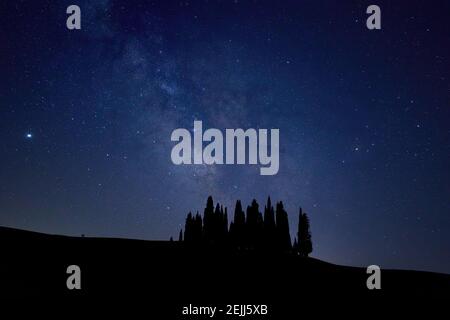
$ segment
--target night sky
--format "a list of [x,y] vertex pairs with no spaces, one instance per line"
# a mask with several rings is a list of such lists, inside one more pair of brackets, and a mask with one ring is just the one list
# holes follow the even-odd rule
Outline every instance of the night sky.
[[[31,1],[5,0],[0,5],[0,225],[57,234],[156,239],[176,237],[188,211],[203,211],[208,194],[228,207],[230,219],[238,198],[247,206],[254,197],[263,206],[268,195],[284,202],[290,218],[291,236],[295,235],[299,206],[310,215],[315,257],[338,264],[426,270],[450,273],[450,8],[449,1],[389,1],[296,1],[279,4],[256,1]],[[177,128],[193,129],[193,120],[202,120],[204,128],[280,128],[280,169],[276,176],[260,176],[259,165],[174,165],[171,161],[171,132]],[[382,29],[371,31],[366,28],[366,7],[372,3],[382,7]],[[81,6],[81,30],[66,29],[66,7],[73,3]]]

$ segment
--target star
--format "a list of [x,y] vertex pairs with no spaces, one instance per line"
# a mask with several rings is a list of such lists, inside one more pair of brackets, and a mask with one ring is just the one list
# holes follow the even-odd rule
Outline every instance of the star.
[[32,133],[26,133],[25,137],[27,138],[25,139],[30,139],[34,136],[33,135]]

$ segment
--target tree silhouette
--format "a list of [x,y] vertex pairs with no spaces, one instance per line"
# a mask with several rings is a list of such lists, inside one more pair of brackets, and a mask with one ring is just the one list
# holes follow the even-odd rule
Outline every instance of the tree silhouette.
[[312,244],[309,219],[306,213],[303,213],[301,208],[300,207],[299,213],[298,234],[297,233],[298,239],[298,252],[301,256],[306,257],[312,252],[313,248],[312,249]]
[[244,240],[245,230],[245,215],[242,209],[241,201],[237,199],[234,214],[234,220],[230,224],[230,243],[233,248],[240,249],[244,248],[245,244],[245,238]]
[[221,222],[222,228],[221,227],[222,233],[222,238],[223,244],[227,244],[227,243],[229,240],[228,220],[228,216],[227,209],[225,206],[225,209],[222,215],[222,224]]
[[247,207],[247,215],[245,229],[245,242],[248,249],[254,249],[258,247],[258,230],[259,226],[258,224],[259,206],[254,198],[250,206]]
[[192,240],[196,243],[200,243],[202,241],[202,237],[203,229],[202,219],[201,215],[197,212],[195,217],[193,220]]
[[264,211],[264,226],[263,235],[264,241],[263,245],[266,249],[271,250],[275,249],[276,235],[276,230],[274,210],[273,206],[272,206],[270,197],[269,195]]
[[186,219],[185,226],[184,237],[184,241],[188,243],[193,241],[192,235],[193,223],[192,214],[193,213],[189,212]]
[[214,234],[214,207],[213,200],[211,196],[209,196],[207,200],[206,209],[205,207],[203,218],[203,239],[206,243],[210,243],[213,242]]
[[296,236],[294,239],[294,242],[292,246],[292,251],[296,254],[298,254],[298,244]]
[[281,201],[276,204],[276,241],[277,249],[281,251],[291,251],[291,240],[289,230],[289,226],[287,213],[284,208],[282,201]]
[[264,211],[264,216],[259,210],[259,206],[255,198],[244,214],[240,200],[236,201],[233,219],[228,226],[228,210],[218,203],[214,206],[211,195],[207,200],[203,217],[197,212],[194,217],[190,211],[186,218],[184,233],[180,229],[179,242],[184,242],[189,245],[199,245],[217,248],[230,248],[234,250],[264,250],[270,252],[291,252],[306,257],[312,252],[312,246],[309,222],[307,215],[300,210],[297,236],[292,246],[289,228],[288,215],[281,201],[276,204],[276,211],[273,207],[269,196]]

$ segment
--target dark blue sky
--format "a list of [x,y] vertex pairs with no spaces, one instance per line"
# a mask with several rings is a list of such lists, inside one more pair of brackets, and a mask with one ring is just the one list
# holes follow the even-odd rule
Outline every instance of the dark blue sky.
[[[375,3],[363,1],[295,1],[279,4],[256,1],[160,1],[6,1],[0,3],[0,225],[60,234],[158,239],[176,236],[188,210],[202,211],[208,195],[232,209],[237,198],[248,204],[254,197],[262,204],[268,195],[285,203],[294,237],[299,205],[310,214],[315,257],[341,264],[429,270],[450,273],[450,60],[449,1],[414,1],[376,2],[382,9],[382,30],[370,31],[366,28],[366,6]],[[174,166],[170,160],[172,130],[181,127],[192,129],[194,120],[202,120],[205,128],[280,128],[280,170],[276,176],[259,176],[259,166]],[[82,30],[66,30],[66,7],[72,3],[81,7]]]

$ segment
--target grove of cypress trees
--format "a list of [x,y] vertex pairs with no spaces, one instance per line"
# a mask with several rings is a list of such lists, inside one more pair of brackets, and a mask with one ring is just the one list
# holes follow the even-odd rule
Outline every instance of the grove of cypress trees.
[[313,250],[312,245],[309,218],[305,212],[304,214],[300,207],[297,236],[292,246],[290,237],[288,215],[281,201],[276,204],[276,211],[273,207],[269,196],[264,211],[264,216],[259,210],[259,206],[256,200],[252,201],[251,205],[247,207],[246,214],[243,212],[241,201],[237,199],[234,212],[234,218],[228,226],[228,219],[227,208],[222,207],[218,202],[214,208],[212,196],[208,197],[203,217],[197,212],[195,217],[190,211],[186,217],[185,228],[180,230],[178,241],[183,241],[189,244],[193,243],[198,244],[203,243],[209,246],[221,248],[229,247],[238,250],[260,250],[286,252],[293,252],[306,258]]
[[312,253],[313,247],[312,249],[312,244],[309,219],[306,213],[303,213],[301,207],[299,211],[298,236],[298,252],[301,256],[306,257],[311,253]]

